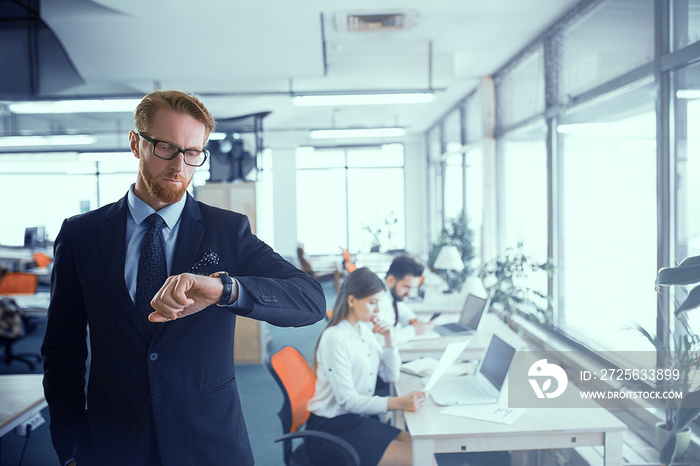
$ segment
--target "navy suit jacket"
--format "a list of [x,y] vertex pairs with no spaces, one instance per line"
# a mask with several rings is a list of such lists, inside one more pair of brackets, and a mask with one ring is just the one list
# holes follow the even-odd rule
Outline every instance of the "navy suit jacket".
[[[55,243],[51,298],[46,332],[42,348],[44,359],[44,389],[50,412],[52,439],[61,462],[74,457],[80,466],[144,465],[155,441],[164,465],[250,465],[254,463],[237,390],[233,356],[236,313],[279,326],[305,326],[324,318],[325,300],[321,285],[289,263],[251,233],[247,216],[201,204],[188,195],[181,221],[171,273],[193,272],[205,275],[224,270],[237,279],[249,298],[241,310],[212,306],[196,314],[158,325],[154,337],[149,339],[144,319],[138,315],[124,280],[127,205],[126,196],[117,203],[65,220]],[[200,265],[207,252],[215,252],[220,263]],[[90,370],[85,391],[86,366]]]

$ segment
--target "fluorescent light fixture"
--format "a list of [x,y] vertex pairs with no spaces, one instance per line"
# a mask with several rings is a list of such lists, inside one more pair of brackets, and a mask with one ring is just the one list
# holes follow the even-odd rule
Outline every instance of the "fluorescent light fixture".
[[402,128],[368,128],[364,129],[343,129],[321,130],[312,130],[310,133],[310,137],[316,139],[343,138],[361,138],[384,137],[395,137],[405,135],[405,130]]
[[699,99],[700,97],[700,89],[681,89],[676,92],[676,97],[680,99]]
[[49,101],[33,101],[15,102],[8,104],[10,112],[18,114],[53,114],[76,113],[97,113],[120,112],[133,112],[141,99],[93,99],[91,100],[71,100]]
[[209,135],[209,140],[215,141],[216,140],[222,140],[226,138],[226,133],[218,132],[214,132]]
[[415,92],[414,93],[358,94],[315,95],[298,95],[293,97],[293,104],[297,106],[331,106],[354,105],[396,104],[429,103],[433,101],[433,93]]
[[73,145],[83,145],[94,144],[98,139],[92,135],[43,135],[41,136],[8,136],[0,137],[0,147],[15,147],[38,146]]
[[78,157],[80,161],[91,162],[103,162],[122,161],[129,160],[133,159],[133,153],[126,151],[124,152],[84,152],[80,153]]

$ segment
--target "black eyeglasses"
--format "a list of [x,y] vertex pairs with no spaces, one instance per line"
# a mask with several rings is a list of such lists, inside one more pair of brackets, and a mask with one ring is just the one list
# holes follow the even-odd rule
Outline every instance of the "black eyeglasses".
[[183,149],[171,143],[164,141],[152,139],[141,132],[137,132],[138,135],[153,145],[153,154],[157,157],[166,160],[173,160],[179,153],[183,154],[184,163],[190,166],[198,167],[203,165],[209,154],[208,150]]

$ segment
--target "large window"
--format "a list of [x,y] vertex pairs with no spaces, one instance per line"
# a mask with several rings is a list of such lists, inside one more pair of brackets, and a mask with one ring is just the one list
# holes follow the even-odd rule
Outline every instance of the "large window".
[[[700,203],[700,134],[696,131],[700,126],[700,65],[696,64],[673,74],[673,86],[675,117],[675,193],[674,229],[675,233],[675,258],[680,261],[689,256],[700,255],[700,217],[697,213],[697,207]],[[693,311],[688,314],[696,329],[700,329],[700,313]]]
[[649,63],[653,60],[654,46],[654,0],[612,0],[606,2],[602,2],[590,13],[566,28],[561,37],[561,81],[560,86],[562,102],[567,103],[569,99],[636,68]]
[[[499,249],[503,251],[508,248],[515,248],[522,242],[523,252],[537,262],[545,262],[547,258],[547,167],[546,126],[539,123],[507,134],[500,141],[501,163],[498,167],[502,174],[499,178],[501,200],[499,204],[500,219],[499,228],[501,234]],[[543,283],[538,286],[540,291],[547,292],[546,276]]]
[[656,301],[652,286],[656,273],[657,241],[656,214],[656,121],[653,83],[647,83],[632,89],[614,93],[563,116],[558,129],[561,141],[561,150],[558,162],[560,176],[558,185],[560,240],[558,267],[560,302],[557,323],[562,329],[593,347],[616,350],[650,349],[639,333],[630,329],[638,323],[654,334],[656,327]]
[[672,35],[672,48],[676,50],[680,49],[696,42],[700,41],[700,0],[673,0]]
[[304,148],[297,151],[297,236],[309,254],[338,254],[340,247],[346,248],[353,253],[401,249],[405,248],[404,171],[403,145],[391,144],[379,147],[331,149],[316,150]]
[[[0,154],[0,195],[3,200],[0,204],[0,218],[4,219],[0,224],[0,245],[24,245],[24,227],[44,226],[48,241],[54,240],[64,219],[115,202],[125,195],[130,185],[135,182],[139,162],[130,154],[101,154],[94,156],[72,153],[52,153],[36,154]],[[207,162],[202,168],[196,169],[191,187],[204,184],[209,176],[209,166]]]

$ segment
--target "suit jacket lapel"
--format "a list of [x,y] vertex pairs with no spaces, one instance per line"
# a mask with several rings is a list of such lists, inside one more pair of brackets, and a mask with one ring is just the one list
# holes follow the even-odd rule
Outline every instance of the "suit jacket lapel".
[[171,271],[171,275],[190,272],[191,268],[197,259],[196,255],[198,251],[204,235],[204,229],[201,221],[202,217],[196,201],[187,193],[187,200],[181,218]]
[[124,312],[134,325],[145,338],[149,338],[145,323],[138,314],[129,294],[124,278],[126,247],[126,235],[127,197],[125,196],[110,209],[105,216],[105,221],[99,230],[101,248],[104,262],[106,266],[106,274],[112,294],[115,298],[120,309]]

